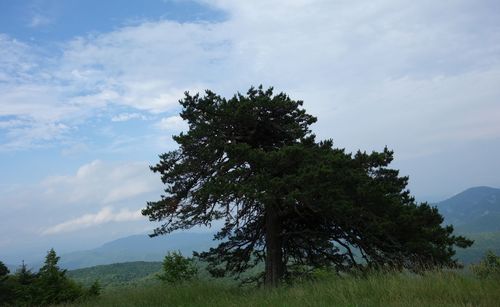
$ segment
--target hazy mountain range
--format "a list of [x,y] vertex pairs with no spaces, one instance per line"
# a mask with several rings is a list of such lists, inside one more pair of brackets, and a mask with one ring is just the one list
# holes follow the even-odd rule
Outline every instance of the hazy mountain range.
[[[457,251],[457,257],[464,263],[477,262],[488,248],[500,254],[500,189],[488,187],[475,187],[466,190],[450,198],[435,204],[446,219],[444,224],[453,224],[457,233],[463,234],[476,241],[471,248]],[[75,269],[100,265],[136,261],[161,261],[168,251],[179,250],[182,254],[189,256],[195,251],[204,251],[216,245],[212,233],[196,233],[184,232],[151,238],[145,234],[126,237],[109,242],[95,249],[74,252],[61,255],[60,266],[67,269]],[[39,264],[32,267],[38,269]]]
[[135,235],[122,238],[109,242],[97,248],[91,250],[74,252],[62,255],[60,261],[61,268],[74,269],[106,264],[135,261],[162,261],[168,251],[179,251],[184,255],[191,256],[193,251],[204,251],[216,245],[213,240],[213,233],[177,233],[151,238],[147,235]]

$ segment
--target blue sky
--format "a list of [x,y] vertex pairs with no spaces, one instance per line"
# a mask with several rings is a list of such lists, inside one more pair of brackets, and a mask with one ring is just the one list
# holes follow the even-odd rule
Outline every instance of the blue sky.
[[333,138],[337,146],[351,150],[381,150],[385,145],[395,150],[394,166],[410,177],[410,189],[419,200],[438,201],[472,186],[484,185],[500,187],[500,4],[497,0],[415,1],[369,1],[291,0],[287,1],[173,0],[123,1],[26,0],[0,1],[0,259],[13,263],[20,259],[41,258],[50,246],[61,252],[89,248],[119,237],[151,230],[155,226],[138,213],[147,200],[157,200],[162,190],[160,179],[149,171],[148,166],[157,162],[157,155],[176,147],[170,137],[187,127],[178,116],[178,101],[185,91],[196,92],[211,89],[226,96],[259,84],[274,87],[304,101],[304,107],[319,119],[313,129],[320,139]]

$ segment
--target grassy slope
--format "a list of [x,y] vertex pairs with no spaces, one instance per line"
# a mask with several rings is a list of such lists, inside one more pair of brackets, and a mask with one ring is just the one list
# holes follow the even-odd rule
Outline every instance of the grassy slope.
[[82,303],[76,306],[334,306],[482,306],[498,306],[500,299],[500,287],[497,280],[479,280],[472,276],[455,272],[434,272],[421,276],[398,274],[376,274],[366,278],[344,277],[329,276],[320,281],[312,282],[306,282],[292,286],[286,286],[275,290],[257,289],[246,289],[214,282],[199,282],[182,285],[172,286],[158,284],[154,285],[110,289],[106,291],[98,298]]

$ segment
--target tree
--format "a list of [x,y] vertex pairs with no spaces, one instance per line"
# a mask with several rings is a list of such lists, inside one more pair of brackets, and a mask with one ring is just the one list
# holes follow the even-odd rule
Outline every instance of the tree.
[[6,305],[10,304],[13,300],[15,296],[14,289],[12,284],[10,281],[9,275],[8,275],[10,272],[6,265],[1,261],[0,262],[0,305],[4,304]]
[[154,230],[153,236],[199,225],[211,226],[214,220],[224,220],[224,225],[214,238],[222,241],[219,246],[201,254],[201,258],[208,261],[211,272],[217,276],[229,273],[238,275],[261,262],[265,262],[264,280],[267,285],[276,286],[282,279],[293,275],[295,266],[317,267],[332,266],[339,270],[366,267],[399,267],[415,268],[418,264],[453,265],[453,245],[466,246],[472,243],[462,237],[452,236],[452,227],[441,227],[442,219],[437,210],[425,204],[417,205],[406,189],[408,178],[398,176],[398,171],[387,168],[392,159],[392,152],[386,149],[381,153],[368,154],[359,152],[354,155],[333,147],[333,141],[317,142],[309,127],[317,119],[301,109],[302,101],[293,101],[284,92],[274,96],[272,88],[265,90],[261,87],[249,89],[247,95],[237,94],[228,100],[208,90],[205,96],[187,94],[180,102],[183,108],[181,116],[189,125],[189,131],[173,137],[181,148],[161,155],[159,163],[150,169],[158,173],[166,186],[165,193],[159,201],[149,202],[142,213],[154,221],[164,221],[162,225]]
[[0,262],[0,280],[2,280],[2,278],[6,277],[9,273],[10,272],[6,265],[1,261]]
[[169,252],[165,257],[163,263],[163,274],[159,275],[158,274],[158,278],[163,281],[170,283],[176,283],[190,280],[194,278],[198,272],[197,268],[193,263],[193,259],[189,259],[182,256],[182,255],[179,251],[173,252]]
[[500,280],[500,256],[497,256],[492,250],[488,250],[485,254],[482,260],[478,263],[471,266],[471,270],[480,278],[495,278]]
[[13,277],[13,279],[15,286],[16,302],[23,302],[19,305],[33,305],[37,294],[35,283],[37,279],[37,274],[33,273],[27,266],[23,260],[21,265],[16,271]]
[[66,277],[66,270],[61,270],[57,264],[60,258],[52,248],[47,254],[43,265],[38,272],[37,279],[35,284],[38,292],[36,296],[36,304],[44,305],[51,304],[55,304],[72,301],[84,296],[85,292],[81,285],[78,284]]

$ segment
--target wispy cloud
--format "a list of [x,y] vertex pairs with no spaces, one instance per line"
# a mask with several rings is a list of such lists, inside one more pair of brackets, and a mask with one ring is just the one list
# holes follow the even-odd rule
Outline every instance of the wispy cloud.
[[29,27],[33,27],[34,28],[48,25],[52,23],[53,21],[52,19],[46,16],[39,14],[35,14],[31,19],[28,25]]
[[136,197],[153,191],[157,191],[161,186],[157,177],[152,175],[150,171],[147,163],[141,162],[115,163],[106,163],[102,161],[96,160],[80,167],[75,175],[56,176],[52,176],[45,179],[41,184],[45,191],[44,195],[58,197],[64,200],[66,204],[77,203],[93,203],[99,205],[105,205],[122,201]]
[[148,118],[142,114],[138,113],[121,113],[116,115],[111,118],[111,121],[116,122],[123,122],[135,119],[139,119],[144,120]]
[[127,209],[123,209],[119,211],[113,211],[113,209],[109,207],[105,207],[97,213],[93,214],[86,214],[76,218],[57,224],[53,226],[49,227],[42,231],[42,235],[50,235],[74,231],[91,227],[106,223],[113,222],[119,222],[136,221],[144,218],[141,214],[141,210],[131,211]]
[[[85,234],[109,239],[119,234],[125,234],[141,231],[148,224],[146,218],[141,218],[140,211],[145,205],[147,201],[155,199],[161,194],[163,187],[160,179],[149,170],[148,163],[142,162],[109,162],[96,160],[79,167],[74,173],[49,176],[37,183],[18,185],[0,185],[1,190],[0,213],[2,220],[0,224],[0,232],[5,237],[11,237],[10,233],[14,233],[25,238],[27,242],[16,240],[10,243],[20,245],[40,238],[40,234],[63,235],[68,232],[86,228]],[[105,227],[112,232],[104,234],[96,235]],[[22,216],[22,229],[19,228],[20,223],[19,216]],[[103,225],[98,228],[93,226]]]

